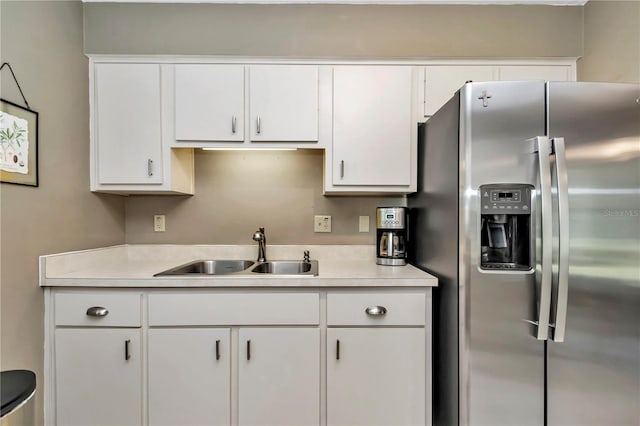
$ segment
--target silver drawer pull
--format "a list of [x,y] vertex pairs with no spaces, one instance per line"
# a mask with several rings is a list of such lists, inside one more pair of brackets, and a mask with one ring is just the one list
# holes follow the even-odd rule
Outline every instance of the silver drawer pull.
[[370,316],[383,316],[387,313],[387,309],[385,307],[381,306],[370,306],[372,307],[368,307],[365,309],[365,313]]
[[99,317],[103,317],[108,315],[109,311],[105,308],[103,307],[95,306],[87,309],[86,314],[88,316]]

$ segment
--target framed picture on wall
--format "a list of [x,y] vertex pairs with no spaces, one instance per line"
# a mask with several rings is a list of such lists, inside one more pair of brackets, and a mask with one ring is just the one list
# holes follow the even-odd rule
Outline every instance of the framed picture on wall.
[[0,182],[38,187],[38,113],[29,109],[0,98]]

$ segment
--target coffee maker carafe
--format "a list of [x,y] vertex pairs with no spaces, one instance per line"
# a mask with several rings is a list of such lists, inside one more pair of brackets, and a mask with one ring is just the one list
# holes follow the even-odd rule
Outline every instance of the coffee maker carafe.
[[377,237],[377,264],[394,266],[405,265],[407,254],[406,250],[407,234],[407,208],[403,207],[378,207],[376,211]]

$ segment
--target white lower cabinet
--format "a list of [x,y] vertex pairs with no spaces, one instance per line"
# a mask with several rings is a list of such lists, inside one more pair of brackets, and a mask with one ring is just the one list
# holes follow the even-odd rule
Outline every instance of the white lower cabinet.
[[327,424],[333,426],[346,425],[424,425],[426,417],[426,391],[425,332],[423,328],[332,328],[327,331]]
[[149,425],[157,426],[190,425],[230,425],[230,370],[231,362],[230,339],[230,329],[186,328],[150,329],[148,333],[148,389]]
[[151,425],[303,426],[312,425],[431,425],[430,402],[430,289],[330,290],[299,289],[295,290],[164,290],[160,289],[62,290],[47,288],[46,293],[45,424],[62,426]]
[[320,421],[320,330],[316,328],[240,328],[239,333],[238,398],[238,425],[271,425],[275,426],[296,425],[318,425]]
[[[141,333],[140,329],[74,328],[60,328],[55,331],[55,380],[56,424],[65,426],[112,425],[140,425],[142,421],[142,372]],[[49,419],[46,424],[52,424]]]

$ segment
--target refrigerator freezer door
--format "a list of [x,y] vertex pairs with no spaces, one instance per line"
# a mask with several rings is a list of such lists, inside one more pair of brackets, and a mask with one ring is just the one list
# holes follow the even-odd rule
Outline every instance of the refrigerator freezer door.
[[[526,82],[496,82],[467,84],[461,91],[460,166],[459,256],[460,372],[460,424],[501,426],[526,425],[542,425],[544,421],[544,342],[536,339],[534,327],[528,321],[537,320],[539,290],[536,286],[536,271],[488,271],[480,269],[481,253],[481,208],[479,186],[490,184],[532,184],[540,193],[537,154],[532,152],[530,138],[545,134],[545,84],[541,81]],[[531,219],[536,227],[541,226],[537,218],[539,202],[533,199]],[[437,114],[429,120],[438,119]]]
[[549,137],[564,137],[569,191],[569,282],[565,342],[548,342],[548,426],[636,425],[640,423],[640,140],[640,85],[576,83],[549,83]]

